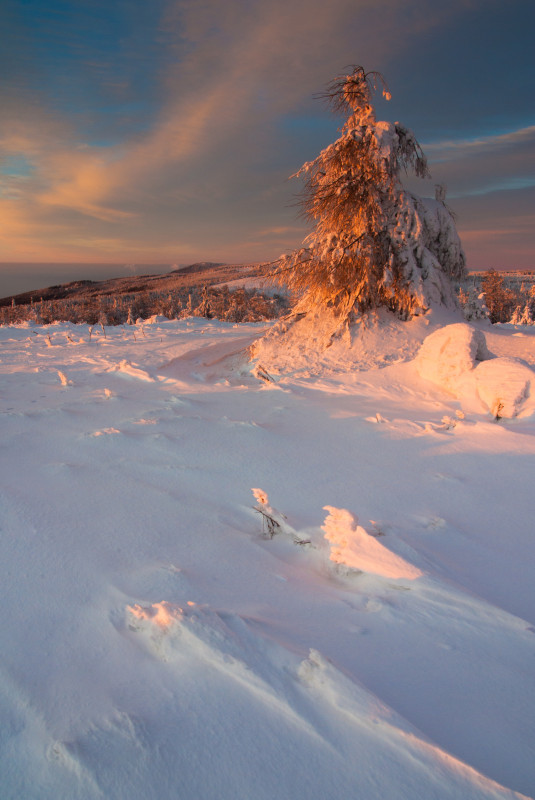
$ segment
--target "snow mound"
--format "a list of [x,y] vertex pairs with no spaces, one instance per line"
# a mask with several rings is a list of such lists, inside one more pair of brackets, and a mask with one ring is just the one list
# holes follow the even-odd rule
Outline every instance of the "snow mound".
[[504,417],[509,418],[533,413],[535,409],[535,400],[531,395],[531,390],[535,375],[531,368],[523,360],[507,357],[502,357],[489,360],[478,365],[474,371],[478,395],[496,418]]
[[341,327],[340,319],[329,307],[288,319],[282,320],[270,329],[267,334],[253,343],[249,351],[252,359],[271,375],[291,374],[302,377],[358,371],[384,367],[413,359],[429,329],[430,318],[420,316],[408,321],[402,321],[393,314],[383,309],[359,318],[353,323]]
[[535,412],[535,402],[531,397],[531,390],[534,374],[529,365],[521,359],[509,357],[492,357],[488,350],[484,333],[465,323],[457,323],[440,328],[426,338],[415,360],[415,364],[421,377],[434,383],[462,400],[468,401],[470,397],[476,397],[495,418],[525,416]]
[[418,371],[421,377],[437,384],[449,391],[456,393],[458,380],[461,375],[475,367],[478,361],[483,361],[491,357],[488,351],[484,334],[466,323],[456,323],[437,329],[425,339],[415,360]]
[[339,564],[386,578],[413,580],[422,576],[422,572],[399,556],[392,552],[375,537],[367,533],[365,529],[358,524],[358,518],[346,509],[341,509],[330,506],[324,506],[325,510],[329,512],[322,527],[325,533],[325,537],[331,544],[331,560]]
[[144,607],[138,604],[126,607],[132,618],[130,626],[133,630],[139,628],[139,621],[150,621],[162,629],[169,628],[172,623],[176,620],[181,620],[183,612],[181,608],[173,605],[165,601],[155,603],[148,607]]
[[121,374],[131,377],[150,382],[154,381],[154,378],[144,369],[128,360],[124,359],[112,369]]
[[147,324],[148,325],[153,324],[157,324],[166,323],[170,321],[166,316],[162,315],[155,314],[145,320],[143,324]]

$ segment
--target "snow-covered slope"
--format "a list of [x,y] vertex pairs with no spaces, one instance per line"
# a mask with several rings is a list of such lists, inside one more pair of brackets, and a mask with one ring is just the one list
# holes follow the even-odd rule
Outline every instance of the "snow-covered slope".
[[[370,329],[352,368],[334,358],[330,370],[300,368],[280,376],[255,377],[242,352],[268,328],[262,325],[234,326],[199,319],[177,322],[156,319],[144,325],[89,332],[86,326],[0,328],[0,405],[1,417],[0,558],[3,572],[0,629],[0,767],[2,800],[111,800],[265,800],[280,798],[389,800],[510,798],[535,794],[535,616],[532,478],[535,459],[535,419],[531,415],[496,421],[486,407],[422,378],[412,357],[435,323],[411,322],[390,357],[379,358],[379,336]],[[534,331],[484,327],[490,353],[535,363]]]

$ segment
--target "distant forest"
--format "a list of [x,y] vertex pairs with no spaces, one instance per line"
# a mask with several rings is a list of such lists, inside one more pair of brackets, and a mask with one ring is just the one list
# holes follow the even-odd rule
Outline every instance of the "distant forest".
[[535,324],[535,273],[527,272],[498,272],[492,269],[482,273],[470,273],[467,279],[459,289],[458,296],[466,318],[470,319],[488,317],[492,323]]
[[[235,323],[264,321],[278,318],[291,311],[291,302],[284,292],[268,293],[258,288],[232,287],[232,282],[240,272],[221,265],[193,265],[176,278],[181,285],[176,289],[170,281],[170,275],[139,278],[137,285],[118,279],[95,284],[88,280],[47,288],[39,298],[39,292],[33,292],[0,301],[0,324],[7,325],[29,322],[39,325],[62,321],[109,326],[128,324],[157,315],[172,319],[192,317],[213,318]],[[458,298],[467,319],[489,318],[492,323],[535,324],[535,274],[516,272],[501,273],[491,270],[484,273],[470,273],[466,281],[458,287]],[[267,272],[258,265],[256,270],[248,266],[247,278],[261,277]],[[214,282],[222,278],[221,269],[231,280],[231,286]],[[163,284],[168,288],[158,288]]]

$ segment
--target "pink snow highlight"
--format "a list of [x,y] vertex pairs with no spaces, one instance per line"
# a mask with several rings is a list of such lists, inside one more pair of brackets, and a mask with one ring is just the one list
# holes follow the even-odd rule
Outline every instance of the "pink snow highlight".
[[330,559],[334,562],[365,572],[388,578],[413,580],[424,575],[420,570],[392,552],[380,543],[378,539],[366,532],[364,528],[358,525],[358,519],[348,510],[325,505],[324,509],[329,512],[322,527],[326,538],[331,544],[331,550]]
[[178,607],[171,604],[165,601],[155,603],[148,607],[144,607],[138,604],[131,606],[127,606],[128,612],[137,619],[142,620],[147,620],[152,622],[163,629],[167,628],[176,620],[182,618],[182,610]]

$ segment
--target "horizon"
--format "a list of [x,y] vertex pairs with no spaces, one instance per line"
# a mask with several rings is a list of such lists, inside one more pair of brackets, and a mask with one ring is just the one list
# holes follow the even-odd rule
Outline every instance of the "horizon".
[[[176,0],[107,5],[87,1],[31,0],[23,5],[7,0],[0,37],[5,60],[0,98],[4,112],[0,126],[0,173],[1,265],[172,263],[188,264],[204,260],[237,263],[271,261],[298,247],[311,228],[300,221],[294,205],[301,184],[288,178],[337,138],[340,121],[317,97],[329,82],[354,62],[383,73],[393,99],[388,103],[375,94],[377,118],[400,122],[412,129],[429,161],[433,180],[406,184],[421,196],[433,196],[435,183],[446,184],[470,271],[535,268],[535,117],[532,106],[535,73],[530,41],[535,9],[529,0],[514,0],[505,7],[496,0],[454,1],[446,7],[438,0],[428,0],[424,14],[417,0],[402,4],[389,0],[377,7],[353,0],[334,0],[328,9],[318,0],[300,0],[290,6],[281,0],[230,0],[223,7],[215,0],[198,5]],[[0,274],[12,286],[56,283],[45,270],[20,274],[20,267]],[[94,278],[76,273],[72,280]]]
[[[0,291],[0,300],[25,293],[42,290],[58,285],[79,281],[90,280],[96,282],[103,282],[117,278],[136,277],[164,274],[190,266],[195,263],[206,263],[206,259],[190,263],[162,262],[145,263],[103,262],[0,262],[0,273],[2,273],[2,287]],[[11,276],[9,272],[3,273],[2,268],[7,267],[14,267],[18,265],[33,267],[41,267],[56,268],[57,272],[51,270],[45,273],[57,280],[51,280],[38,286],[33,284],[30,275],[36,274],[32,272],[21,277]],[[507,267],[497,268],[468,269],[468,275],[485,273],[490,269],[494,269],[500,273],[535,273],[535,267]],[[252,262],[219,262],[214,263],[242,266],[246,266]],[[87,276],[79,268],[92,268],[92,277]],[[12,291],[3,292],[5,285],[16,288]],[[62,272],[61,267],[66,268]]]

